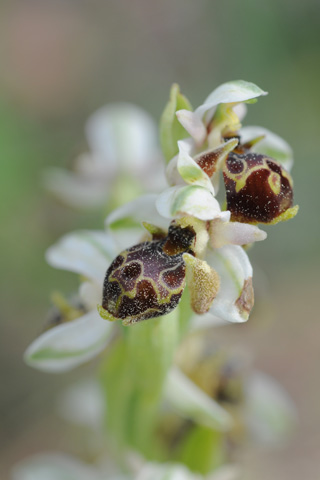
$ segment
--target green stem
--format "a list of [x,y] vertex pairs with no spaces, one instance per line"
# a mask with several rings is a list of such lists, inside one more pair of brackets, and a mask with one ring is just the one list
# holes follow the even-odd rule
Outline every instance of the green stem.
[[132,326],[122,327],[120,336],[114,344],[103,366],[101,379],[106,394],[107,406],[107,425],[109,434],[114,438],[117,449],[122,450],[126,446],[133,447],[148,458],[152,457],[155,449],[154,430],[159,411],[163,387],[167,372],[172,363],[173,354],[179,338],[178,308],[166,316],[145,321]]

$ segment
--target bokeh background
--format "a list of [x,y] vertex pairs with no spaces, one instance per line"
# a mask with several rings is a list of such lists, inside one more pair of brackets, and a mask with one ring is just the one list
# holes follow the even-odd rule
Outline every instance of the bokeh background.
[[50,292],[57,288],[70,292],[76,285],[75,276],[51,269],[44,261],[45,249],[65,232],[78,228],[102,228],[103,213],[81,213],[64,208],[46,194],[41,184],[41,174],[48,165],[70,167],[78,153],[86,150],[83,126],[88,115],[103,104],[119,101],[128,101],[138,104],[158,119],[167,100],[170,86],[175,81],[196,107],[219,83],[239,78],[254,82],[270,93],[250,108],[245,124],[261,125],[281,135],[292,145],[296,160],[294,171],[296,202],[300,204],[300,211],[295,220],[268,229],[268,241],[256,246],[251,256],[257,272],[257,287],[261,300],[248,324],[225,329],[224,342],[242,346],[253,355],[255,366],[274,376],[283,384],[296,403],[299,417],[298,429],[288,445],[278,450],[252,449],[243,454],[241,461],[252,474],[252,478],[292,480],[320,478],[320,387],[319,378],[320,356],[319,275],[319,159],[320,3],[316,0],[223,1],[219,0],[107,0],[11,0],[0,5],[0,123],[1,261],[0,444],[0,479],[9,479],[10,466],[26,456],[43,450],[61,450],[83,454],[87,445],[55,413],[56,393],[84,374],[93,372],[92,364],[62,376],[47,375],[30,369],[23,364],[22,357],[25,348],[40,331],[48,308]]

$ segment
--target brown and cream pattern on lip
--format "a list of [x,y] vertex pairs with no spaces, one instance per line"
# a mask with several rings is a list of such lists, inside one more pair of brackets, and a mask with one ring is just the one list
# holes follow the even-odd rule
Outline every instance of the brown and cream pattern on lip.
[[120,253],[112,263],[106,273],[104,282],[102,308],[115,319],[121,319],[126,325],[166,314],[175,309],[181,298],[186,282],[186,271],[183,253],[190,250],[190,246],[195,234],[189,229],[178,229],[174,226],[170,226],[168,237],[161,240],[147,241],[134,246]]
[[223,172],[226,190],[227,204],[227,208],[231,213],[231,220],[253,224],[258,223],[272,223],[293,206],[293,186],[291,176],[278,162],[271,158],[260,154],[250,153],[240,155],[233,152],[228,157]]

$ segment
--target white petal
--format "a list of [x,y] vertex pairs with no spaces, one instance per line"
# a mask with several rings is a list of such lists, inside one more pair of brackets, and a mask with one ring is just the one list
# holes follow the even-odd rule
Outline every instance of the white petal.
[[59,325],[45,332],[32,342],[26,351],[24,357],[26,363],[35,368],[52,373],[67,371],[89,360],[98,354],[105,348],[109,341],[110,334],[112,329],[112,324],[102,319],[95,309],[73,321]]
[[154,155],[157,143],[157,128],[152,118],[143,110],[129,103],[120,103],[103,107],[94,113],[88,120],[86,126],[86,132],[89,144],[93,152],[103,156],[105,160],[116,166],[117,170],[120,167],[133,171],[148,163],[150,159],[150,155]]
[[293,152],[289,144],[279,136],[272,132],[262,127],[256,126],[247,126],[240,129],[239,133],[241,137],[241,143],[245,143],[264,134],[265,138],[260,141],[252,147],[251,151],[264,154],[269,156],[281,163],[283,167],[290,171],[293,164]]
[[229,322],[219,317],[212,315],[212,313],[205,313],[207,314],[199,315],[193,315],[191,319],[190,326],[191,331],[195,331],[203,329],[209,329],[207,328],[222,326],[228,324]]
[[77,273],[81,274],[99,283],[102,283],[107,267],[116,255],[116,251],[113,239],[103,231],[96,231],[84,230],[71,233],[63,237],[55,244],[48,249],[46,253],[46,259],[50,265],[56,268],[68,270]]
[[199,115],[193,112],[186,110],[180,110],[176,112],[177,118],[181,124],[194,140],[197,146],[201,146],[207,136],[207,132],[206,128]]
[[68,455],[57,453],[46,453],[44,454],[37,454],[22,461],[15,465],[12,471],[12,480],[93,480],[103,480],[103,477],[98,471],[75,458]]
[[218,272],[221,282],[220,289],[209,312],[214,316],[230,322],[243,322],[248,319],[249,313],[246,308],[242,309],[244,303],[239,300],[243,297],[246,307],[246,291],[249,295],[248,302],[250,306],[253,300],[250,294],[250,289],[252,277],[252,268],[247,255],[243,249],[239,246],[232,245],[228,245],[214,250],[208,249],[206,260],[210,266]]
[[102,180],[106,184],[111,186],[113,179],[117,172],[119,166],[111,162],[106,161],[106,158],[102,154],[90,152],[81,154],[76,160],[74,167],[75,172],[80,175],[88,181],[93,180]]
[[214,190],[211,182],[209,177],[193,159],[190,155],[188,145],[187,146],[183,140],[178,142],[179,151],[177,163],[177,168],[179,173],[185,182],[189,184],[200,185],[207,189],[214,195]]
[[44,173],[43,178],[44,188],[58,199],[67,205],[76,208],[94,208],[106,204],[107,192],[105,181],[98,178],[94,180],[85,178],[69,171],[57,168],[48,168]]
[[209,220],[221,216],[221,212],[219,203],[207,189],[203,187],[194,185],[182,187],[178,186],[169,188],[159,195],[157,199],[156,204],[158,211],[163,217],[172,218],[190,215],[202,220]]
[[229,220],[215,219],[211,221],[209,233],[211,246],[214,248],[219,248],[225,245],[231,244],[234,245],[244,245],[263,240],[267,237],[266,233],[255,226],[238,222],[230,222]]
[[169,223],[157,210],[156,206],[157,194],[148,194],[139,197],[113,211],[106,219],[105,224],[114,238],[120,251],[140,242],[145,230],[142,226],[142,222],[145,222],[156,225],[164,229],[168,228]]
[[101,303],[101,285],[94,282],[88,281],[84,281],[86,282],[82,282],[79,288],[79,296],[82,303],[88,311],[96,308],[97,304]]
[[184,465],[167,463],[159,464],[150,462],[144,465],[135,480],[202,480],[203,477],[199,475],[191,473]]
[[[203,104],[196,109],[196,113],[201,119],[207,111],[215,108],[218,104],[223,103],[229,103],[242,102],[268,94],[255,85],[255,84],[241,80],[237,80],[239,81],[234,81],[225,83],[221,85],[212,92],[206,99]],[[213,111],[209,113],[213,114]]]
[[180,413],[183,417],[190,418],[200,424],[216,430],[227,431],[232,427],[232,419],[228,412],[221,407],[217,402],[212,399],[187,377],[177,367],[173,367],[169,372],[165,387],[165,397]]
[[269,376],[260,372],[255,372],[248,380],[246,387],[246,416],[248,424],[254,436],[261,441],[268,444],[282,444],[285,442],[295,426],[297,421],[297,414],[296,409],[291,399],[287,393],[279,383]]
[[61,417],[67,421],[75,424],[84,426],[99,430],[103,426],[105,410],[105,399],[100,385],[96,379],[89,378],[73,384],[60,394],[58,398],[58,411]]

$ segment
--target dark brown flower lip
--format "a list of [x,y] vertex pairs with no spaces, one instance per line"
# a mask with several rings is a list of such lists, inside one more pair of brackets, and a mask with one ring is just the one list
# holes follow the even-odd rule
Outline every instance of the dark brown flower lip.
[[130,324],[169,313],[177,306],[181,298],[185,285],[186,270],[183,255],[184,251],[192,253],[192,245],[195,239],[195,232],[192,227],[182,228],[173,222],[169,229],[167,237],[160,240],[147,241],[134,246],[122,252],[114,259],[106,273],[104,282],[102,308],[115,318],[122,319],[125,324]]
[[275,219],[281,215],[293,206],[293,188],[291,176],[277,161],[269,157],[259,154],[253,153],[239,154],[232,152],[228,157],[224,167],[223,173],[227,200],[227,208],[231,213],[231,220],[236,221],[250,223],[273,223]]

